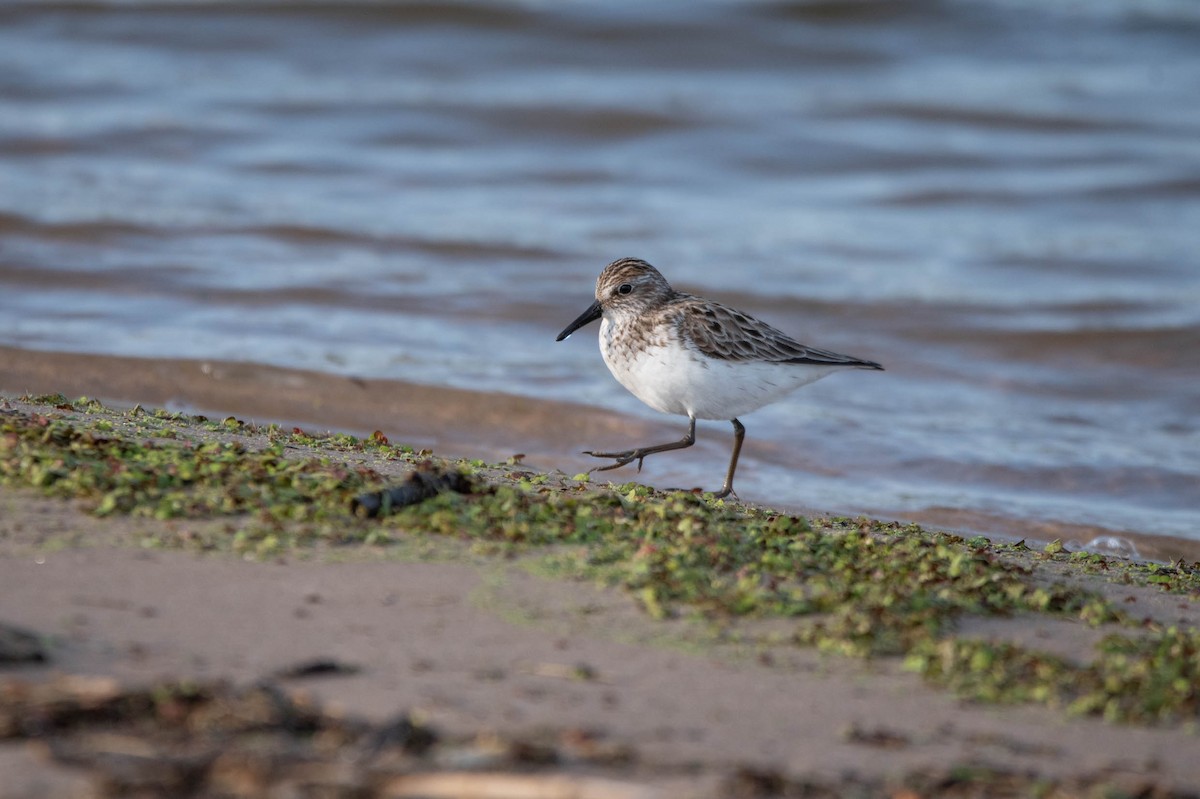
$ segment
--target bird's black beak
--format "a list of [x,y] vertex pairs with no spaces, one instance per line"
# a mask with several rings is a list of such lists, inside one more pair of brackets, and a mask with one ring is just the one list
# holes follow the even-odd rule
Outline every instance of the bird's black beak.
[[597,300],[575,320],[570,324],[557,336],[556,341],[561,341],[565,339],[578,329],[598,319],[602,316],[602,309],[599,301]]

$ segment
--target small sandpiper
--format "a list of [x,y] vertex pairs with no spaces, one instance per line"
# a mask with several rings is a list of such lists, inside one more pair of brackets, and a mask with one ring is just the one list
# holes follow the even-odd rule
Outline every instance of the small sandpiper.
[[646,455],[693,446],[697,419],[732,421],[736,437],[723,488],[714,495],[718,498],[730,496],[745,429],[737,417],[763,407],[835,371],[850,368],[882,370],[880,363],[805,346],[764,322],[722,304],[674,290],[655,268],[641,259],[623,258],[606,265],[596,282],[595,302],[557,336],[559,342],[596,319],[602,319],[599,337],[602,356],[612,374],[628,390],[652,408],[665,413],[688,416],[689,426],[686,436],[678,441],[617,452],[584,451],[589,455],[616,461],[592,471],[610,470],[637,461],[639,472]]

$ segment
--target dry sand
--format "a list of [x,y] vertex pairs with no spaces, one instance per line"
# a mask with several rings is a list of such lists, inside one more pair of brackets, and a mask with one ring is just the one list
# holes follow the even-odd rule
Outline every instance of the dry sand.
[[[650,621],[624,594],[532,576],[516,564],[501,561],[411,562],[363,550],[339,562],[283,560],[265,563],[129,547],[148,520],[95,519],[67,503],[0,488],[0,621],[50,636],[50,664],[0,671],[38,682],[59,674],[112,676],[129,685],[164,679],[226,679],[243,684],[313,658],[332,658],[361,669],[353,675],[293,682],[346,713],[377,719],[416,710],[435,727],[452,734],[555,728],[597,730],[637,752],[637,766],[605,775],[649,792],[590,795],[718,796],[723,775],[748,767],[836,783],[845,778],[890,780],[917,771],[972,764],[1051,779],[1101,777],[1119,786],[1188,792],[1200,787],[1200,740],[1191,731],[1118,726],[1038,708],[967,705],[887,663],[865,663],[806,651],[748,652],[717,641],[698,623]],[[627,432],[629,421],[593,410],[567,418],[531,412],[526,400],[238,365],[132,361],[0,350],[0,391],[58,392],[161,405],[169,403],[254,418],[370,431],[381,417],[393,420],[392,439],[418,441],[434,427],[446,433],[440,449],[510,454],[490,436],[499,421],[534,452],[562,452],[564,441]],[[88,795],[88,781],[22,745],[0,744],[0,797]],[[1074,625],[1007,620],[981,630],[1083,658],[1094,636]],[[1103,589],[1155,619],[1195,626],[1200,617],[1196,603],[1145,589],[1107,585]],[[91,546],[61,546],[70,538],[100,542]]]
[[[247,562],[225,557],[104,546],[47,550],[27,547],[43,529],[91,533],[98,540],[116,540],[153,521],[95,520],[55,500],[5,490],[0,535],[8,554],[0,558],[3,621],[53,636],[50,664],[14,672],[33,680],[64,674],[112,676],[131,684],[183,678],[250,683],[296,663],[329,658],[362,669],[355,675],[295,682],[345,712],[379,720],[413,709],[446,733],[577,728],[598,731],[633,748],[641,761],[667,773],[691,773],[699,780],[745,766],[834,781],[847,774],[886,778],[954,763],[984,765],[1051,778],[1103,776],[1183,789],[1200,784],[1200,742],[1188,731],[1123,727],[1030,707],[995,707],[966,705],[890,665],[870,664],[806,651],[774,653],[770,659],[708,640],[705,630],[685,622],[654,622],[642,616],[628,597],[614,592],[534,577],[512,563],[400,563],[361,556],[347,562]],[[1083,657],[1093,639],[1090,631],[1065,623],[1043,623],[1026,630],[1003,629],[1019,622],[991,622],[994,633]],[[1199,614],[1193,602],[1125,586],[1119,596],[1133,597],[1148,616],[1195,625]],[[25,788],[11,780],[2,796],[36,796],[49,767],[2,746],[0,760],[22,774]]]

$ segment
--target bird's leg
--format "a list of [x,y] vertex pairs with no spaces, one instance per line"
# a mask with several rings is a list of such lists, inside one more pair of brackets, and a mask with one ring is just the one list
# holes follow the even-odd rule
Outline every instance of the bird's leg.
[[728,469],[724,484],[720,492],[714,494],[714,498],[723,498],[733,493],[733,480],[745,433],[745,429],[738,419],[735,418],[731,420],[735,433],[735,437],[731,460]]
[[696,421],[694,417],[689,417],[689,429],[684,438],[678,441],[620,452],[606,452],[586,451],[582,454],[600,458],[613,458],[617,462],[604,466],[596,467],[588,471],[602,471],[614,469],[628,464],[636,460],[638,464],[638,469],[640,473],[643,459],[651,454],[690,447],[695,443],[695,429]]

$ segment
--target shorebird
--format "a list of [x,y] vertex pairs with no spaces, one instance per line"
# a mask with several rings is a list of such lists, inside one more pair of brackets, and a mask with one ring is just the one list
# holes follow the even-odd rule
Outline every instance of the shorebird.
[[689,417],[688,433],[681,440],[617,452],[584,451],[587,455],[616,461],[591,471],[615,469],[637,460],[639,472],[645,456],[693,446],[697,419],[731,421],[736,435],[724,485],[715,497],[729,496],[746,430],[738,417],[781,399],[795,390],[836,371],[850,368],[883,370],[879,363],[803,345],[766,323],[723,304],[674,290],[654,266],[640,259],[622,258],[607,265],[598,276],[594,302],[555,338],[560,342],[582,327],[601,318],[599,339],[602,356],[613,376],[641,401],[661,412]]

